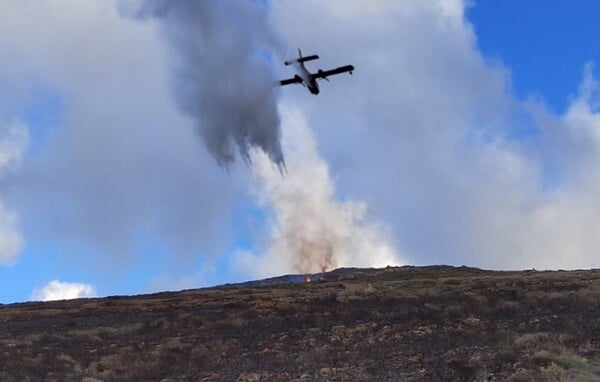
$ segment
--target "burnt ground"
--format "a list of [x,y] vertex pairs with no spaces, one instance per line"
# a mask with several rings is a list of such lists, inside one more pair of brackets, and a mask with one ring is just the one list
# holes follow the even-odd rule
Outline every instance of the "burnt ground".
[[289,283],[296,280],[291,276],[260,282],[150,295],[22,304],[0,305],[0,381],[7,381],[303,381],[473,381],[496,380],[530,381],[551,380],[600,381],[600,270],[540,272],[495,272],[463,267],[434,266],[430,267],[393,267],[382,269],[343,269],[320,275],[321,281]]

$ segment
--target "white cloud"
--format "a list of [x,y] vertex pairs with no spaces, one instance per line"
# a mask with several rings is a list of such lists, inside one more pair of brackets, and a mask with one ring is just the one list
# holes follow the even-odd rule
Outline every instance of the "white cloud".
[[[14,122],[0,127],[0,182],[5,173],[19,164],[29,141],[29,136],[27,126],[18,122]],[[2,200],[2,184],[0,183],[0,264],[7,265],[13,264],[23,248],[24,241],[19,231],[16,214],[8,209],[4,204]]]
[[88,284],[73,282],[63,282],[56,280],[52,280],[43,287],[34,289],[31,295],[31,301],[44,301],[63,300],[81,298],[88,298],[97,296],[96,288],[93,286]]
[[11,166],[19,163],[22,157],[23,153],[29,142],[29,135],[27,126],[19,122],[14,122],[4,126],[0,131],[0,158],[0,176]]
[[5,265],[12,265],[23,248],[24,242],[22,237],[17,227],[15,214],[8,211],[0,202],[0,264]]

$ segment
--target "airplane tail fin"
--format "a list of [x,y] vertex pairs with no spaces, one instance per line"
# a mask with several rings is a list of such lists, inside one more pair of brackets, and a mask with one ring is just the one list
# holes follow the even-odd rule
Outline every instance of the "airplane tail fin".
[[286,65],[290,65],[296,63],[298,63],[302,65],[304,62],[319,59],[319,55],[312,55],[304,57],[303,58],[301,50],[302,49],[298,48],[298,58],[293,60],[285,61],[284,64]]

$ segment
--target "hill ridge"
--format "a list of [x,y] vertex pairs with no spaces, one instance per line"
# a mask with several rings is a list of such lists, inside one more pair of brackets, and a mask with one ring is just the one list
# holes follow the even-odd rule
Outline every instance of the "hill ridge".
[[38,380],[59,381],[238,381],[461,380],[600,380],[600,270],[550,271],[493,271],[467,267],[439,266],[378,268],[343,268],[321,274],[317,280],[289,282],[286,276],[207,288],[133,296],[121,296],[40,303],[0,305],[0,381]]

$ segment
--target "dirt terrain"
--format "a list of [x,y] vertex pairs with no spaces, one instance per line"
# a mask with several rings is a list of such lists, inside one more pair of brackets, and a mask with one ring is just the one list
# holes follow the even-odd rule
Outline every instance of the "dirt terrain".
[[463,267],[432,266],[428,267],[390,267],[383,269],[343,269],[311,276],[311,283],[303,276],[288,276],[257,282],[178,292],[128,297],[114,297],[53,302],[0,305],[0,381],[419,381],[526,381],[553,380],[600,381],[600,270],[541,272],[537,271],[495,272]]

